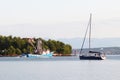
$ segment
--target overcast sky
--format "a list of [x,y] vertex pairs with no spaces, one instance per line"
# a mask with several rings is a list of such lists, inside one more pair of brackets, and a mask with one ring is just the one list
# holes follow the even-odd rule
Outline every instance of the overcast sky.
[[0,35],[6,35],[6,36],[10,35],[24,37],[34,37],[51,38],[55,39],[60,38],[68,38],[83,37],[86,27],[88,23],[89,18],[89,14],[92,13],[93,17],[92,18],[92,37],[97,38],[120,37],[120,0],[0,0]]

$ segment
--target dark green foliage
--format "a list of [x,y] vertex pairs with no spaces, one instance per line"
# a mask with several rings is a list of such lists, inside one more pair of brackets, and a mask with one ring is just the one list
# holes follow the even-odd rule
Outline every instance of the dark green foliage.
[[19,55],[22,53],[20,49],[18,47],[16,50],[16,54]]
[[[23,53],[34,53],[35,49],[28,41],[29,38],[23,38],[17,37],[7,36],[9,37],[4,36],[0,36],[0,55],[5,56],[12,56],[21,55]],[[39,39],[42,40],[43,51],[44,50],[50,49],[48,50],[53,51],[58,54],[71,54],[71,50],[72,50],[71,46],[67,44],[65,44],[62,42],[49,39],[48,41],[45,40],[41,38],[36,39],[35,37],[34,40],[35,42]],[[34,44],[32,45],[36,45],[36,43],[32,43]]]
[[64,46],[64,54],[68,54],[72,52],[72,47],[71,46],[67,44],[67,45]]

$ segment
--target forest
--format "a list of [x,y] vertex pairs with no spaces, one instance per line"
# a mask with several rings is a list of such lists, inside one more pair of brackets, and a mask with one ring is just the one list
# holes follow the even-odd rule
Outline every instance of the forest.
[[[0,36],[0,56],[16,56],[20,55],[24,53],[28,53],[33,54],[35,50],[35,49],[29,42],[29,38],[14,37],[10,35],[11,36]],[[37,40],[40,39],[42,42],[42,48],[45,50],[49,49],[49,50],[54,52],[54,54],[63,55],[70,55],[72,51],[72,49],[71,45],[63,43],[64,42],[48,39],[50,40],[45,40],[41,38],[31,38],[34,40],[33,46],[34,44],[36,48]]]

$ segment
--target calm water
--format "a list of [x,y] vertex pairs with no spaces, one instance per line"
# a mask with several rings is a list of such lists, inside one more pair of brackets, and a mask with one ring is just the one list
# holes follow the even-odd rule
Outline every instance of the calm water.
[[48,59],[38,59],[30,58],[32,59],[22,58],[18,58],[0,57],[0,80],[120,80],[120,56],[108,56],[106,60],[99,61],[79,60],[78,57],[55,57]]

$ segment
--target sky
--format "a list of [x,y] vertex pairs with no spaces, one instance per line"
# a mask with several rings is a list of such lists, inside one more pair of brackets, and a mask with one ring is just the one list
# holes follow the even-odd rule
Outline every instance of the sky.
[[120,38],[120,4],[119,6],[120,0],[0,0],[0,35],[8,36],[8,35],[24,37],[35,37],[50,38],[54,39],[63,38],[70,38],[83,37],[88,23],[90,13],[92,13],[92,37],[95,38]]

